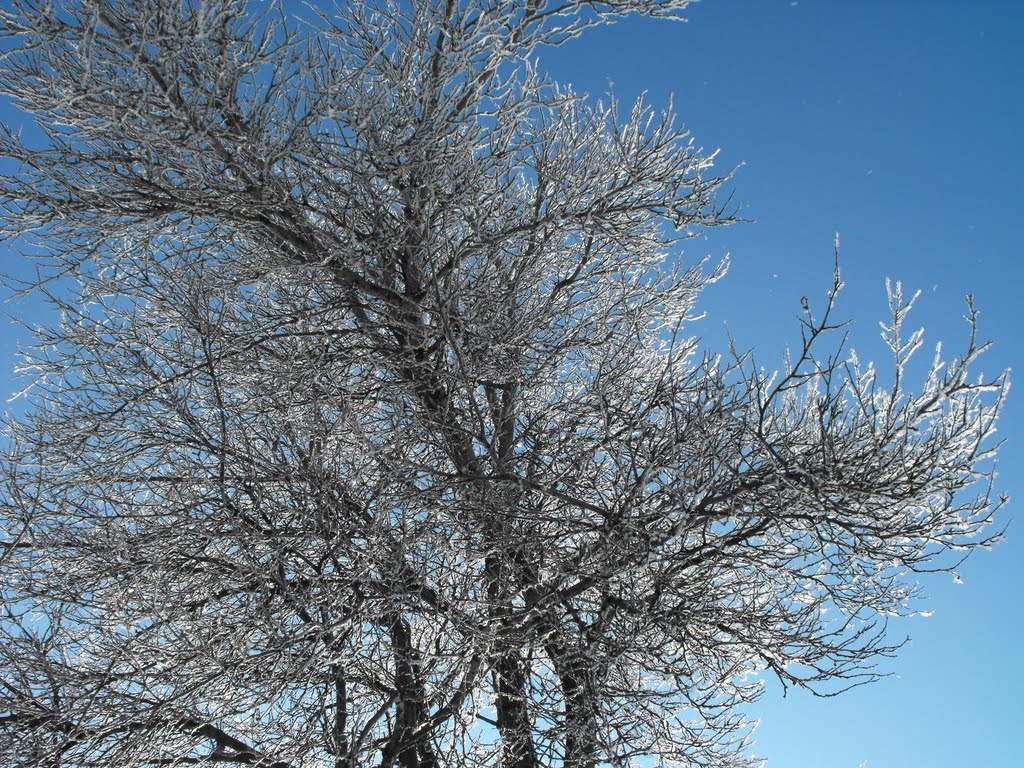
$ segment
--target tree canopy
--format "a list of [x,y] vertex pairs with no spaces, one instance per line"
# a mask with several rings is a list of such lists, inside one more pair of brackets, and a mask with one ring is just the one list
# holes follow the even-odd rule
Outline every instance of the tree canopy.
[[0,180],[7,239],[38,253],[41,292],[60,314],[25,353],[27,413],[8,422],[0,472],[0,756],[16,768],[240,764],[264,768],[625,765],[749,766],[742,704],[756,700],[763,675],[827,694],[874,677],[872,662],[900,645],[886,636],[886,618],[914,611],[915,571],[947,569],[991,536],[993,431],[1007,381],[970,372],[983,349],[968,301],[969,339],[961,356],[914,365],[924,339],[905,320],[913,299],[891,284],[888,380],[849,350],[835,308],[839,269],[821,307],[804,304],[794,353],[773,373],[738,351],[705,352],[690,330],[703,287],[723,276],[724,266],[684,255],[685,240],[731,219],[720,176],[670,111],[589,100],[545,78],[534,59],[543,49],[633,13],[679,18],[687,0],[352,0],[322,14],[290,19],[281,7],[237,0],[13,0],[0,14],[0,92],[35,119],[36,133],[0,132],[0,151],[16,168]]

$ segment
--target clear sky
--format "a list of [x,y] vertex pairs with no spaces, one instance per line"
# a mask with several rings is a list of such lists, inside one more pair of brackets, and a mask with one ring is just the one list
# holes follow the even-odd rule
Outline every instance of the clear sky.
[[[981,366],[986,372],[1021,365],[1024,268],[1021,227],[1024,222],[1024,1],[872,0],[704,0],[693,7],[686,24],[637,21],[597,31],[543,58],[553,76],[598,96],[612,86],[624,102],[645,90],[654,106],[674,95],[676,110],[702,147],[719,150],[722,170],[740,165],[733,186],[742,217],[753,220],[689,244],[688,257],[731,252],[732,273],[705,295],[705,339],[718,346],[725,322],[741,347],[756,347],[765,366],[777,365],[786,344],[799,339],[796,320],[801,295],[820,301],[831,277],[833,232],[841,232],[841,264],[847,288],[838,307],[850,319],[854,347],[878,355],[878,321],[886,318],[885,277],[923,290],[915,315],[932,342],[942,339],[952,352],[964,338],[963,295],[972,291],[981,311],[981,332],[997,343]],[[1023,710],[1024,529],[1018,521],[992,552],[979,552],[962,567],[962,586],[945,575],[922,579],[934,616],[896,622],[893,631],[912,640],[896,660],[882,662],[893,677],[829,700],[770,689],[754,712],[762,720],[754,749],[776,768],[924,768],[1006,768],[1022,765],[1019,731]],[[1000,488],[1021,499],[1024,392],[1012,392],[999,428],[1006,441],[1000,464]],[[1013,502],[1002,519],[1021,518]]]
[[[755,347],[766,366],[779,362],[786,344],[796,339],[801,295],[820,301],[831,279],[833,232],[842,233],[841,263],[847,287],[839,308],[850,319],[854,347],[878,355],[878,321],[885,318],[885,277],[923,290],[916,315],[932,342],[943,338],[952,352],[964,338],[963,294],[973,292],[981,311],[981,332],[997,341],[982,367],[990,372],[1018,365],[1024,346],[1020,336],[1024,278],[1020,231],[1024,205],[1024,0],[870,0],[705,0],[694,6],[686,25],[638,20],[595,32],[561,49],[545,52],[544,63],[555,78],[599,96],[611,83],[624,102],[644,91],[657,107],[674,94],[676,110],[703,147],[719,148],[722,171],[741,165],[733,184],[740,215],[752,221],[690,243],[688,257],[732,253],[732,274],[706,294],[702,330],[710,345],[720,345],[725,323],[741,347]],[[1024,525],[1016,522],[993,552],[980,552],[962,568],[963,586],[944,576],[923,580],[934,616],[898,622],[892,631],[913,638],[899,658],[882,664],[892,677],[834,699],[814,699],[796,692],[783,699],[774,687],[752,712],[762,720],[754,749],[777,768],[948,768],[1008,768],[1021,764],[1018,728],[1024,709],[1023,647]],[[1000,426],[1007,443],[1002,453],[1000,488],[1023,499],[1024,393],[1013,393]],[[0,386],[8,392],[14,334],[0,339]],[[2,253],[4,272],[25,269],[11,254]],[[37,308],[23,303],[12,311],[33,316]],[[1013,502],[1002,518],[1020,517]]]

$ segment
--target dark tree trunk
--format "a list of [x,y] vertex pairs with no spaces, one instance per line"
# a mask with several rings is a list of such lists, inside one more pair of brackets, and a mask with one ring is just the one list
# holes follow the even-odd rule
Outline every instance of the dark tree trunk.
[[496,695],[497,721],[503,744],[502,768],[536,768],[538,762],[532,738],[531,723],[526,702],[526,677],[520,656],[513,648],[501,652],[494,660],[492,673]]
[[573,663],[566,668],[556,663],[556,669],[559,675],[563,692],[565,712],[564,768],[594,768],[597,762],[598,740],[596,696],[586,663]]
[[[497,726],[502,740],[502,768],[535,768],[539,765],[533,740],[531,723],[528,707],[527,675],[518,644],[499,638],[492,657],[492,677],[496,701]],[[500,633],[508,629],[510,619],[507,598],[508,580],[503,578],[500,556],[492,553],[487,559],[486,569],[488,592],[493,614]]]
[[397,763],[402,768],[437,768],[437,760],[429,740],[429,729],[425,728],[428,716],[424,687],[419,670],[419,654],[412,644],[411,629],[406,619],[398,616],[392,618],[390,628],[395,664],[395,684],[397,699],[394,725],[388,742],[382,751],[381,768],[389,768]]
[[347,682],[343,671],[338,665],[332,665],[331,672],[333,679],[335,706],[334,716],[330,736],[330,751],[336,756],[335,768],[344,768],[348,761],[348,754],[349,750],[346,727],[347,723]]
[[563,768],[594,768],[598,761],[599,740],[598,727],[599,698],[595,683],[595,662],[584,649],[566,642],[559,621],[551,609],[541,611],[541,629],[545,637],[545,649],[552,663],[562,689],[564,710],[563,716],[564,746]]

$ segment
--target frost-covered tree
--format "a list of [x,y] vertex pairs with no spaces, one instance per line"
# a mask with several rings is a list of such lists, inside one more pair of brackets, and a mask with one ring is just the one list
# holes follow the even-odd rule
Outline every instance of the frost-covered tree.
[[686,0],[350,0],[322,16],[291,21],[278,6],[240,0],[9,0],[0,11],[0,91],[35,119],[35,130],[0,134],[7,239],[40,257],[39,291],[59,310],[60,323],[38,330],[22,366],[29,379],[25,415],[9,423],[1,468],[0,757],[10,767],[243,765],[265,768],[651,765],[744,766],[747,726],[737,706],[757,697],[759,675],[826,692],[873,677],[871,660],[890,651],[885,617],[913,611],[913,571],[946,568],[981,541],[999,500],[990,495],[992,432],[1006,382],[967,374],[984,345],[971,338],[962,357],[924,367],[919,387],[907,383],[922,336],[904,330],[909,303],[895,285],[885,337],[896,360],[888,384],[844,347],[833,312],[839,273],[820,310],[804,307],[797,350],[775,375],[740,354],[704,355],[688,330],[701,291],[722,269],[682,256],[683,240],[729,218],[715,199],[722,180],[670,114],[584,99],[544,78],[532,63],[539,50],[631,13],[678,17]]

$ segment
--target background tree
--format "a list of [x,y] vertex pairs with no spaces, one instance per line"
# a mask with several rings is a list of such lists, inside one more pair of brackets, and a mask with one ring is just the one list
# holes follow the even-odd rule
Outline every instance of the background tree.
[[931,364],[917,393],[905,383],[922,337],[903,328],[910,302],[891,288],[894,380],[887,388],[839,342],[819,351],[833,320],[839,274],[818,315],[806,305],[798,353],[774,376],[743,355],[701,356],[685,330],[701,290],[722,270],[681,261],[679,242],[728,218],[714,198],[721,181],[670,114],[591,103],[541,78],[530,63],[536,50],[632,12],[677,16],[685,1],[353,3],[308,27],[236,2],[87,1],[62,5],[18,1],[0,16],[8,41],[0,89],[36,118],[46,136],[36,146],[7,131],[1,149],[21,167],[3,181],[10,236],[35,236],[49,259],[39,285],[62,314],[29,354],[31,412],[9,427],[3,498],[5,606],[0,751],[12,765],[179,765],[227,762],[264,766],[623,765],[644,754],[685,765],[748,765],[738,704],[756,697],[758,672],[824,691],[872,677],[870,661],[887,651],[884,617],[909,610],[908,570],[949,567],[948,553],[975,547],[998,502],[989,497],[987,458],[1005,380],[968,378],[968,368],[984,347],[972,335],[962,358]]

